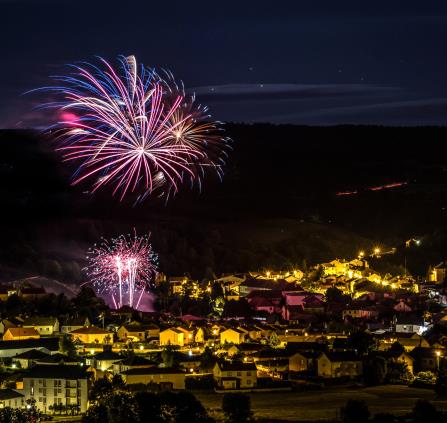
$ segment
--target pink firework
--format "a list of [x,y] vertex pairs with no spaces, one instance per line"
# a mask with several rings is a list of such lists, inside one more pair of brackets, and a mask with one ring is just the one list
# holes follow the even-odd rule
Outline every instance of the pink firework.
[[85,64],[73,67],[74,73],[69,76],[55,77],[61,86],[43,88],[57,94],[61,101],[42,106],[57,108],[61,120],[47,130],[58,140],[64,159],[79,164],[73,178],[73,184],[90,181],[93,192],[109,184],[121,200],[127,195],[133,193],[140,202],[151,194],[167,197],[177,193],[185,180],[200,185],[206,169],[213,169],[220,177],[229,140],[222,136],[219,122],[211,121],[206,109],[195,105],[195,96],[188,96],[178,86],[170,74],[164,80],[152,69],[138,67],[134,56],[120,58],[120,67],[116,69],[102,58],[99,66]]
[[100,294],[109,292],[116,308],[120,308],[126,304],[137,309],[143,295],[157,274],[157,256],[154,252],[149,241],[149,236],[138,237],[137,235],[131,236],[122,235],[109,241],[104,239],[100,243],[89,250],[87,257],[89,264],[87,271],[90,281]]

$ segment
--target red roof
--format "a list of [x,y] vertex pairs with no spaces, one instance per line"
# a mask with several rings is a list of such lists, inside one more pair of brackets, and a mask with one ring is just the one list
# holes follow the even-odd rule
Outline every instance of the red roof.
[[71,331],[70,333],[73,334],[109,334],[109,331],[99,328],[95,326],[88,326],[90,327],[85,327]]
[[27,336],[40,336],[36,329],[32,328],[14,327],[12,327],[8,329],[5,333],[10,332],[12,336],[16,337]]

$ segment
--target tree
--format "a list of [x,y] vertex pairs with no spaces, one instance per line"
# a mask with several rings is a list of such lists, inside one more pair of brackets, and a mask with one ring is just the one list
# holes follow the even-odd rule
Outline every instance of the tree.
[[126,386],[126,385],[121,375],[119,374],[115,374],[112,378],[111,382],[113,390],[115,391],[119,390],[123,390]]
[[207,347],[206,346],[201,356],[200,368],[204,370],[204,371],[208,371],[212,369],[216,363],[216,359],[211,348]]
[[243,317],[248,318],[251,314],[251,309],[249,304],[245,298],[241,298],[239,301],[234,300],[230,300],[226,302],[222,313],[223,317]]
[[415,384],[426,385],[432,385],[434,386],[436,384],[437,380],[436,374],[430,371],[421,371],[415,375],[415,379],[414,382]]
[[161,405],[162,417],[166,422],[185,423],[189,423],[193,422],[198,423],[214,423],[214,419],[210,418],[202,404],[200,403],[192,393],[184,391],[179,393],[171,392],[164,392],[159,395]]
[[138,414],[137,403],[133,395],[126,392],[121,391],[114,393],[111,392],[101,397],[96,403],[89,407],[82,420],[83,423],[132,423],[138,421]]
[[210,296],[212,300],[216,300],[218,298],[224,297],[224,292],[221,284],[215,281],[211,287],[211,291]]
[[345,299],[345,296],[344,296],[342,291],[339,289],[335,287],[331,287],[326,290],[325,297],[327,302],[332,303],[343,303]]
[[387,365],[386,360],[382,357],[374,357],[364,362],[363,372],[365,383],[368,385],[378,385],[383,384],[387,373]]
[[24,423],[35,422],[37,423],[42,421],[42,417],[41,413],[37,410],[35,406],[32,408],[23,410],[15,408],[7,407],[0,409],[0,423]]
[[174,367],[176,360],[176,351],[179,347],[171,345],[166,345],[163,349],[161,356],[163,363],[164,367]]
[[345,406],[341,410],[341,415],[343,423],[365,423],[368,421],[370,414],[367,404],[363,401],[355,400],[348,400]]
[[410,372],[406,363],[396,363],[390,362],[392,363],[388,363],[386,380],[388,383],[403,384],[408,384],[412,382],[413,376],[411,372]]
[[241,393],[228,393],[223,396],[222,403],[222,408],[225,418],[226,422],[231,423],[238,423],[251,422],[253,418],[253,414],[251,410],[251,401],[249,396]]
[[18,294],[14,294],[9,296],[8,297],[5,304],[5,310],[8,316],[13,316],[21,314],[26,304],[25,304],[24,300],[17,295]]
[[26,401],[27,406],[26,409],[22,409],[14,408],[7,407],[0,409],[0,423],[21,423],[38,422],[42,421],[42,415],[36,407],[34,398]]
[[136,421],[138,414],[137,408],[137,404],[133,395],[126,392],[121,391],[119,392],[115,392],[111,395],[107,396],[103,402],[106,406],[108,411],[108,423],[133,423]]
[[71,336],[67,334],[63,334],[59,339],[59,352],[60,352],[71,357],[76,355],[76,348],[74,344]]
[[155,423],[163,423],[161,408],[161,404],[159,395],[153,393],[147,392],[139,392],[135,394],[135,399],[137,407],[137,421],[142,423],[146,422]]
[[99,401],[109,394],[113,392],[113,386],[111,381],[106,377],[102,377],[104,378],[97,379],[94,383],[90,391],[90,401],[94,402],[98,402]]
[[391,345],[390,349],[391,351],[400,352],[402,353],[405,352],[405,349],[403,345],[397,341],[396,341]]
[[361,355],[365,355],[375,349],[376,349],[376,343],[373,336],[367,332],[361,331],[353,332],[348,339],[354,349]]
[[280,343],[279,337],[275,331],[273,331],[270,336],[269,339],[269,345],[272,347],[277,347]]

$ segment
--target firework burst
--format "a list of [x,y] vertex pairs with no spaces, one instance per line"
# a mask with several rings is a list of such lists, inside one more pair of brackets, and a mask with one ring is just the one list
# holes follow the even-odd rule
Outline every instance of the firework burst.
[[102,239],[100,243],[89,250],[87,256],[88,263],[87,272],[89,279],[99,294],[110,294],[116,308],[120,308],[126,304],[137,309],[144,293],[155,279],[157,272],[157,256],[154,252],[149,241],[149,236],[121,236],[110,240]]
[[120,66],[116,69],[102,58],[99,66],[86,63],[72,67],[73,72],[70,76],[54,77],[60,86],[42,88],[54,93],[61,100],[41,106],[55,108],[62,120],[46,130],[55,137],[65,160],[77,163],[78,167],[73,177],[73,184],[90,181],[92,193],[109,184],[121,200],[127,195],[133,193],[139,202],[152,194],[168,198],[177,192],[185,181],[200,185],[207,169],[211,169],[221,176],[229,140],[223,136],[220,123],[211,121],[206,108],[195,104],[195,97],[185,94],[183,87],[176,83],[172,75],[166,71],[164,79],[153,70],[137,64],[135,57],[119,57]]

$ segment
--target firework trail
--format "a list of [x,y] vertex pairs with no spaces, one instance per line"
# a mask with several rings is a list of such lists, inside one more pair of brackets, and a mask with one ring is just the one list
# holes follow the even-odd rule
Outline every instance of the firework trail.
[[206,170],[212,168],[220,178],[230,140],[223,136],[220,122],[211,121],[206,108],[196,104],[194,95],[186,95],[183,86],[176,83],[171,73],[165,72],[163,78],[153,70],[137,64],[135,57],[119,57],[120,66],[116,69],[102,58],[98,66],[87,63],[71,66],[72,75],[53,77],[60,85],[38,89],[52,92],[60,100],[40,106],[44,108],[55,108],[62,119],[46,130],[59,142],[58,150],[62,152],[64,160],[77,163],[78,167],[73,177],[73,185],[90,180],[92,193],[109,184],[122,201],[126,195],[133,193],[140,202],[152,194],[167,198],[178,191],[185,181],[200,187]]
[[116,308],[120,308],[127,303],[131,307],[138,309],[143,294],[153,282],[157,273],[156,263],[158,259],[149,241],[149,236],[140,237],[136,235],[122,235],[110,240],[102,239],[100,243],[89,250],[87,256],[88,263],[87,272],[89,279],[99,294],[109,293]]

